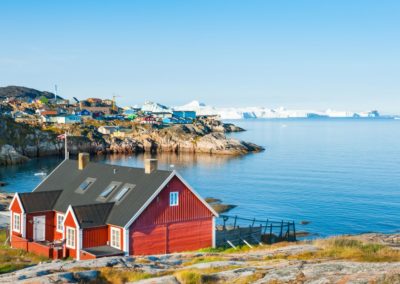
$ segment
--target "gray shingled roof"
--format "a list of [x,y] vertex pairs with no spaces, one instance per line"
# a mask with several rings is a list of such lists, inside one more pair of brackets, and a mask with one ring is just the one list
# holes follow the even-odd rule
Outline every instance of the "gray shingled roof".
[[53,190],[55,191],[42,192],[20,193],[19,194],[20,199],[26,213],[28,213],[46,211],[52,210],[56,202],[62,191],[60,190]]
[[[113,199],[126,183],[135,185],[120,202],[116,202],[109,213],[107,218],[106,223],[123,227],[140,209],[172,173],[173,171],[157,170],[149,174],[145,174],[144,169],[111,165],[91,162],[82,170],[78,170],[78,162],[75,160],[66,160],[33,191],[35,192],[56,191],[61,189],[62,192],[54,206],[54,210],[62,212],[66,212],[69,205],[74,206],[100,204],[113,202]],[[98,196],[109,186],[111,182],[117,182],[121,184],[110,194],[107,199],[102,199]],[[94,183],[83,192],[78,188],[87,178],[91,178],[95,179]]]
[[107,219],[113,207],[114,203],[104,203],[100,204],[94,204],[88,205],[72,206],[73,210],[81,228],[85,228],[96,227],[106,224]]

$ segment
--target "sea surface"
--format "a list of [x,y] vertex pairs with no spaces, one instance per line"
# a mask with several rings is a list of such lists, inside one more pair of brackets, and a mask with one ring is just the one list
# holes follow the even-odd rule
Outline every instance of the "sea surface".
[[[380,119],[283,119],[281,120],[251,120],[231,121],[247,130],[246,132],[230,134],[233,137],[256,143],[265,147],[265,152],[236,157],[215,155],[163,154],[158,156],[160,168],[167,169],[176,169],[202,196],[220,198],[225,203],[238,205],[228,214],[251,218],[281,220],[295,220],[298,230],[307,231],[322,236],[371,232],[397,232],[400,228],[400,120]],[[24,165],[0,168],[0,180],[10,183],[3,190],[13,192],[23,192],[30,191],[42,180],[35,173],[44,172],[49,173],[61,160],[55,157],[35,159]],[[100,162],[139,167],[143,166],[144,155],[128,156],[114,155],[95,159]],[[310,221],[308,225],[300,225],[301,221]]]

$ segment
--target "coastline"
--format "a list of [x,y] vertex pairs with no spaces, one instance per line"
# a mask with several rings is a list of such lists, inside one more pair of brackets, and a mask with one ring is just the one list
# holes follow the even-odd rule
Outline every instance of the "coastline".
[[227,137],[226,133],[241,132],[245,130],[231,123],[224,123],[218,120],[210,119],[199,119],[195,123],[170,126],[158,129],[148,125],[143,125],[127,122],[120,126],[131,128],[131,134],[120,136],[109,135],[98,132],[96,122],[89,122],[84,125],[73,125],[68,127],[54,126],[50,129],[44,130],[15,122],[9,118],[2,117],[0,124],[0,136],[17,138],[5,140],[0,146],[0,165],[9,165],[25,163],[30,158],[47,156],[62,155],[65,150],[63,141],[57,140],[57,135],[68,131],[68,153],[75,155],[81,152],[87,152],[93,155],[112,154],[161,153],[204,153],[216,155],[244,155],[250,153],[255,153],[263,151],[263,147],[253,143]]

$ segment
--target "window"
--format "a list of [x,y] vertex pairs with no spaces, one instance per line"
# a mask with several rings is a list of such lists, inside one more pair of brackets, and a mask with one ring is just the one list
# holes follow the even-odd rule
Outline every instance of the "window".
[[170,206],[178,206],[179,202],[179,192],[170,192]]
[[71,227],[67,227],[66,230],[66,247],[74,249],[75,247],[75,229]]
[[118,185],[116,184],[110,184],[100,195],[100,197],[105,198],[107,198],[114,190],[115,189],[116,189]]
[[125,184],[122,188],[114,198],[113,201],[115,202],[119,202],[129,191],[135,187],[135,185],[129,184]]
[[120,234],[120,229],[112,227],[111,228],[111,245],[112,247],[120,249],[121,247],[121,246],[120,239],[121,241]]
[[59,213],[57,213],[56,218],[57,218],[56,222],[56,227],[57,231],[62,233],[64,229],[63,225],[64,219],[64,215]]
[[20,214],[14,213],[13,214],[13,231],[18,232],[20,232],[21,228],[20,229],[21,223],[20,217],[21,218]]
[[96,178],[93,178],[89,177],[87,178],[81,183],[76,191],[77,193],[81,193],[81,194],[87,191],[93,184],[96,180]]
[[84,191],[94,182],[91,180],[86,180],[78,187],[83,191]]

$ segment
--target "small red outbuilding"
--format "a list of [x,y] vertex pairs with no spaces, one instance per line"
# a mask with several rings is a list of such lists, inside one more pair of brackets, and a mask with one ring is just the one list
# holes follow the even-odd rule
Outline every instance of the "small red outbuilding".
[[217,214],[183,179],[176,171],[157,170],[157,160],[147,160],[143,169],[88,162],[88,154],[80,154],[78,162],[71,160],[64,160],[32,193],[17,193],[10,206],[11,216],[11,243],[13,247],[20,248],[53,258],[65,257],[69,256],[79,260],[116,255],[138,255],[161,254],[193,250],[215,246],[215,218]]

